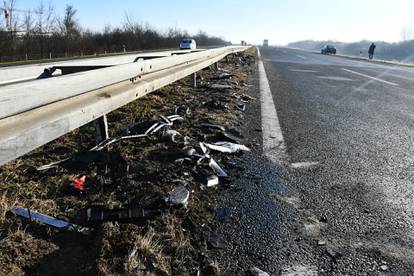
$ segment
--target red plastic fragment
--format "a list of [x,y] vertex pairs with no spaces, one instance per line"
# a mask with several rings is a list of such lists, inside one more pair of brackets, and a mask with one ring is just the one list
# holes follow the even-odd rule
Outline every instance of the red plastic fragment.
[[83,177],[73,179],[72,182],[72,186],[73,188],[78,190],[83,191],[87,190],[87,189],[84,185],[84,184],[86,180],[86,176],[81,176]]

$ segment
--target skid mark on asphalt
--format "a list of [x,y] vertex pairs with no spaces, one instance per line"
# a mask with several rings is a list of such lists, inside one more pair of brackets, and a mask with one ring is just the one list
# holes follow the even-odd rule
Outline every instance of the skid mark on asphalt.
[[320,71],[305,69],[289,69],[289,71],[293,72],[297,72],[310,73],[316,73]]
[[348,78],[343,77],[331,76],[317,76],[317,78],[322,79],[328,80],[343,81],[355,81],[355,80]]
[[277,162],[281,162],[280,150],[285,151],[285,144],[278,117],[272,94],[269,83],[261,57],[259,49],[257,49],[259,58],[258,67],[259,71],[260,83],[259,81],[260,87],[261,113],[262,128],[263,140],[263,149],[264,155],[273,161]]
[[296,162],[298,163],[292,163],[291,166],[293,169],[307,169],[315,167],[319,165],[319,162]]
[[317,276],[318,274],[318,268],[315,266],[310,266],[296,265],[291,267],[285,268],[281,271],[281,276]]
[[342,68],[344,71],[357,75],[370,79],[376,81],[384,83],[390,85],[395,86],[399,86],[398,84],[391,82],[375,77],[371,76],[361,73],[351,70],[344,68]]
[[304,56],[300,55],[295,55],[298,57],[302,59],[308,59]]

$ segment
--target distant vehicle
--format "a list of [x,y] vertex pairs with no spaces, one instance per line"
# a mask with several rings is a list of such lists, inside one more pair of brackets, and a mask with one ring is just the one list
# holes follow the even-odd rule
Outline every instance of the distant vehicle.
[[180,48],[181,50],[185,49],[189,49],[192,50],[196,49],[196,41],[193,39],[185,38],[187,39],[183,39],[180,44]]
[[264,39],[263,43],[263,47],[268,47],[269,45],[269,40],[268,39]]
[[337,51],[335,47],[331,45],[325,45],[321,50],[321,54],[336,54]]

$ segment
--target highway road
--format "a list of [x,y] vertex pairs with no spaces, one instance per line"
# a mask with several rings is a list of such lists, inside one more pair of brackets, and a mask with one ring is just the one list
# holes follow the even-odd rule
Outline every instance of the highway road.
[[[234,221],[223,225],[219,232],[228,243],[228,248],[218,255],[229,275],[245,271],[251,266],[256,266],[272,274],[293,275],[300,272],[311,275],[414,275],[414,69],[353,60],[285,48],[260,48],[271,97],[262,97],[263,157],[260,152],[254,153],[245,160],[246,171],[237,190],[226,192],[221,203],[234,209]],[[260,116],[260,107],[250,109],[250,123],[246,120],[246,132],[250,133],[250,139],[257,139],[257,120]],[[263,77],[258,74],[256,90],[265,93]],[[273,111],[278,118],[272,117]]]

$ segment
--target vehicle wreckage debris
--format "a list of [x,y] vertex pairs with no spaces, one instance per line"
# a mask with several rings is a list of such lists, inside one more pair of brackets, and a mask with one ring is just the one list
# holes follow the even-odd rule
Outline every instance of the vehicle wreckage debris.
[[86,227],[81,226],[49,216],[38,212],[36,211],[32,211],[27,208],[18,207],[14,207],[10,211],[17,215],[28,219],[31,220],[37,221],[54,227],[60,229],[62,229],[80,233],[87,234],[90,232],[90,229]]
[[211,187],[215,186],[219,184],[219,178],[215,175],[211,175],[206,177],[206,187]]
[[210,89],[222,91],[231,90],[233,89],[233,86],[224,84],[213,84],[209,86]]
[[268,273],[263,271],[256,267],[251,267],[249,270],[250,275],[253,276],[271,276]]
[[88,190],[89,188],[90,187],[85,187],[86,176],[83,176],[79,178],[74,178],[71,183],[70,186],[74,189],[82,192]]
[[149,209],[138,206],[130,206],[130,207],[111,209],[106,209],[99,207],[90,207],[80,213],[79,217],[83,224],[90,226],[101,224],[105,222],[117,222],[122,223],[135,222],[144,220],[152,218],[162,213],[163,209]]
[[180,206],[187,207],[190,193],[188,189],[184,186],[182,185],[175,188],[170,192],[169,192],[167,198],[166,196],[165,200],[168,205],[175,206]]
[[236,144],[229,142],[217,142],[213,144],[204,143],[204,145],[208,148],[212,150],[218,151],[224,153],[234,153],[240,151],[250,151],[250,149],[249,148],[245,146],[240,144]]
[[160,114],[158,121],[155,123],[150,127],[142,134],[131,135],[123,136],[119,136],[114,138],[110,138],[101,142],[101,143],[92,148],[91,151],[99,151],[112,144],[119,141],[129,139],[144,138],[156,133],[157,132],[161,129],[167,126],[172,126],[174,121],[180,120],[184,120],[181,116],[177,115],[171,115],[166,117],[161,115]]
[[[38,154],[28,164],[34,167],[34,181],[47,178],[47,193],[43,189],[36,200],[51,200],[40,206],[56,206],[57,214],[70,217],[67,221],[24,208],[11,211],[21,217],[16,223],[29,219],[57,228],[87,234],[97,228],[97,246],[102,246],[107,238],[100,238],[107,234],[117,242],[129,242],[126,233],[134,240],[134,235],[145,235],[150,227],[154,231],[155,239],[166,247],[165,257],[173,259],[170,252],[175,252],[176,237],[164,232],[166,227],[173,226],[169,222],[173,223],[176,231],[190,241],[191,252],[225,248],[226,244],[214,231],[215,224],[232,216],[230,208],[216,208],[214,198],[216,192],[233,187],[231,175],[244,168],[235,166],[242,160],[241,153],[251,150],[245,144],[244,138],[236,128],[241,125],[243,114],[237,110],[255,99],[242,93],[248,91],[244,87],[246,80],[239,80],[240,72],[236,70],[206,71],[205,80],[221,79],[220,84],[204,82],[196,90],[181,82],[177,82],[174,86],[165,88],[151,94],[139,104],[133,103],[108,114],[108,121],[112,137],[93,145],[95,132],[92,126],[86,126],[56,142],[39,149]],[[168,274],[187,275],[188,269],[184,273],[173,268]],[[114,251],[107,254],[120,259],[126,256]],[[55,244],[55,234],[43,238]],[[69,243],[57,243],[65,251]],[[73,149],[78,153],[68,155],[78,142],[80,146]],[[60,153],[62,160],[51,163]],[[166,116],[152,116],[157,113],[174,115]],[[172,246],[166,245],[165,237],[171,241]],[[37,168],[32,165],[50,163]],[[214,225],[209,226],[205,220],[211,220]],[[51,171],[42,172],[52,168],[57,168]],[[64,233],[65,237],[74,233]],[[153,272],[148,265],[149,274]],[[191,222],[190,226],[186,225],[187,221]],[[19,206],[27,206],[25,202]],[[160,264],[154,261],[154,266]]]

